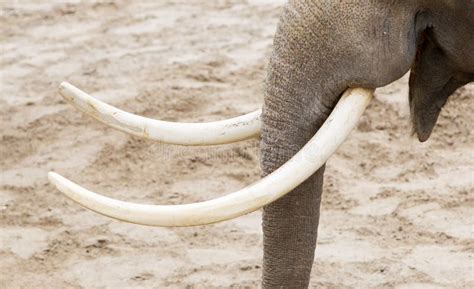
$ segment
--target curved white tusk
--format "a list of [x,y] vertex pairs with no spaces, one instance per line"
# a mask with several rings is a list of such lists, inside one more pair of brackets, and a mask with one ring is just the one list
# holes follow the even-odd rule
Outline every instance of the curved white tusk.
[[123,111],[105,103],[91,96],[74,86],[66,82],[60,84],[59,91],[66,100],[79,110],[91,116],[97,120],[107,125],[119,130],[136,136],[153,140],[165,143],[191,146],[194,145],[208,145],[223,144],[235,142],[258,136],[260,133],[261,123],[260,121],[261,109],[255,111],[238,117],[220,121],[201,123],[183,123],[164,121],[147,118]]
[[355,125],[372,98],[373,90],[358,88],[347,90],[341,98],[331,114],[317,133],[300,151],[281,167],[262,179],[238,191],[225,196],[208,201],[181,205],[150,205],[125,202],[99,195],[84,188],[53,172],[49,172],[49,179],[58,189],[83,206],[104,215],[128,222],[146,225],[159,226],[188,226],[208,224],[238,217],[256,210],[268,204],[285,195],[304,181],[319,169],[344,141]]

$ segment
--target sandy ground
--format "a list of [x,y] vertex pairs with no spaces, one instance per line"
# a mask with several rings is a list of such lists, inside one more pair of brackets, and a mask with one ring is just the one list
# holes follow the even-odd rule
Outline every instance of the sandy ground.
[[[58,84],[65,80],[122,109],[147,116],[170,120],[197,121],[221,119],[252,111],[261,105],[266,63],[282,1],[164,1],[100,3],[84,2],[22,1],[6,2],[2,0],[0,21],[0,138],[0,288],[254,288],[259,286],[262,252],[261,213],[257,212],[235,220],[208,226],[188,228],[156,228],[134,225],[111,220],[81,208],[49,185],[46,176],[47,171],[54,170],[89,188],[120,199],[144,203],[177,204],[210,199],[242,187],[260,178],[258,140],[207,148],[189,148],[159,144],[134,138],[99,124],[67,105],[57,93]],[[318,246],[310,287],[327,288],[474,288],[474,158],[472,125],[474,121],[474,86],[461,89],[445,108],[430,142],[421,144],[411,136],[407,103],[407,77],[381,90],[350,138],[328,163]]]

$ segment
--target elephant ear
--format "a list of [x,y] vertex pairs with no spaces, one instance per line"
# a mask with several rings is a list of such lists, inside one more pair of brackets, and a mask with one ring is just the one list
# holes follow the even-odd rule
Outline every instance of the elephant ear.
[[458,88],[469,82],[469,77],[461,73],[454,70],[453,66],[448,57],[443,50],[434,37],[433,28],[429,28],[421,34],[417,53],[415,61],[411,71],[409,83],[409,99],[411,119],[413,124],[413,132],[417,134],[419,141],[424,142],[429,138],[435,125],[442,107],[443,107],[452,93]]

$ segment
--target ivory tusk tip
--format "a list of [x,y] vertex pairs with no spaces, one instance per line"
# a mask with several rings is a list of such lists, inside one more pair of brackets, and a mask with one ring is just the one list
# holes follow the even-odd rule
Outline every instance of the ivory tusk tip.
[[52,171],[51,171],[47,173],[49,182],[54,184],[56,182],[58,174]]
[[61,82],[58,88],[61,91],[68,89],[66,88],[73,86],[70,83],[66,82]]
[[88,98],[82,93],[81,95],[81,91],[78,88],[71,84],[67,82],[61,82],[58,88],[59,93],[61,94],[64,99],[70,102],[75,102],[78,100],[83,100]]
[[67,95],[67,91],[71,89],[70,88],[72,85],[67,82],[61,82],[58,88],[59,93],[64,97]]
[[65,178],[61,176],[61,175],[52,171],[48,172],[48,178],[49,182],[57,187],[57,186],[63,181],[61,180]]

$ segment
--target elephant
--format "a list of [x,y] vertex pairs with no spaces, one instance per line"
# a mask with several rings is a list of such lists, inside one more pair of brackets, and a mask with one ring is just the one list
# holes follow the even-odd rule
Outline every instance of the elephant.
[[290,0],[283,9],[274,39],[273,50],[267,69],[263,109],[240,117],[209,123],[175,123],[148,119],[122,111],[96,99],[68,83],[61,84],[60,92],[72,105],[102,122],[115,128],[134,135],[161,142],[184,145],[212,145],[237,141],[260,135],[262,180],[232,194],[206,202],[173,206],[157,206],[136,204],[111,199],[89,191],[53,172],[49,172],[49,179],[59,190],[82,205],[99,213],[121,220],[140,224],[162,226],[186,226],[206,224],[237,217],[263,207],[263,288],[308,288],[316,245],[325,162],[349,133],[368,104],[374,90],[391,83],[410,71],[409,88],[409,104],[413,132],[421,142],[428,141],[442,108],[455,90],[474,80],[474,0],[424,0],[400,1],[320,0],[316,1]]

